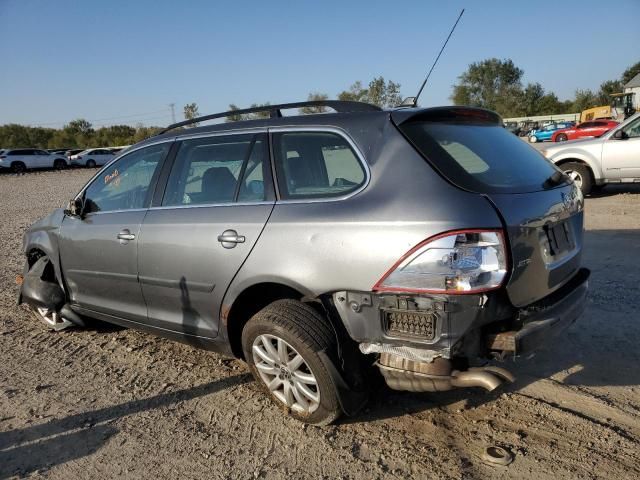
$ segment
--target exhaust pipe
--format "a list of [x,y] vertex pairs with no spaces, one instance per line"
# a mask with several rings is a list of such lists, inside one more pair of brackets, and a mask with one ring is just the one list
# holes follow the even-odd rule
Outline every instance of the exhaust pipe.
[[431,363],[411,361],[395,355],[382,353],[377,364],[388,386],[395,390],[418,392],[427,392],[446,391],[456,388],[479,387],[491,392],[507,381],[512,382],[516,379],[510,372],[503,368],[491,366],[474,368],[464,371],[452,371],[450,361],[442,358],[437,358]]

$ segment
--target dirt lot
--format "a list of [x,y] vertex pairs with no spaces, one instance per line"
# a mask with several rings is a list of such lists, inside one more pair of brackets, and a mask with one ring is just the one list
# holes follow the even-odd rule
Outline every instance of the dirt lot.
[[[66,479],[87,478],[363,478],[640,478],[640,319],[637,312],[640,298],[640,188],[609,188],[600,197],[588,199],[585,263],[593,272],[588,312],[550,349],[527,361],[506,365],[518,375],[518,382],[495,394],[472,390],[433,394],[406,394],[383,390],[376,393],[365,412],[327,428],[306,427],[282,415],[259,391],[240,362],[133,331],[105,327],[56,333],[49,332],[22,308],[15,307],[15,275],[22,271],[21,240],[24,228],[53,208],[61,205],[76,192],[93,172],[79,170],[0,176],[0,470],[0,478],[29,476]],[[509,467],[486,466],[478,457],[483,447],[490,444],[506,445],[516,456]]]

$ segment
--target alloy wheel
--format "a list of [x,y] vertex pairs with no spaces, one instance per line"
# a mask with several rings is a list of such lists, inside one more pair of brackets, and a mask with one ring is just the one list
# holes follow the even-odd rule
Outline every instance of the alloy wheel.
[[577,187],[582,188],[582,186],[583,180],[581,174],[574,170],[570,170],[565,172],[569,177],[573,180]]
[[317,380],[304,358],[288,343],[283,339],[274,335],[264,334],[256,337],[252,345],[253,362],[262,380],[274,396],[289,408],[295,411],[308,414],[312,413],[320,406],[320,392]]
[[59,313],[53,310],[46,308],[38,307],[34,309],[34,310],[40,320],[42,320],[46,325],[54,330],[61,330],[69,327],[73,325],[70,321],[59,315]]

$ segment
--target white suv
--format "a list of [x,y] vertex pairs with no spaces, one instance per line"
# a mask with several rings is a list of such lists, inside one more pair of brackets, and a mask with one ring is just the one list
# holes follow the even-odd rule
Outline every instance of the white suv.
[[637,113],[615,128],[596,138],[564,142],[559,145],[543,149],[542,153],[572,178],[586,196],[595,187],[602,186],[609,183],[635,183],[640,182],[640,113]]
[[107,149],[88,149],[69,157],[72,165],[80,166],[93,167],[104,165],[115,158],[115,154],[111,151]]
[[68,166],[68,162],[64,155],[55,155],[43,150],[35,149],[10,149],[0,152],[0,170],[8,169],[15,173],[20,173],[30,169],[52,168],[63,169]]

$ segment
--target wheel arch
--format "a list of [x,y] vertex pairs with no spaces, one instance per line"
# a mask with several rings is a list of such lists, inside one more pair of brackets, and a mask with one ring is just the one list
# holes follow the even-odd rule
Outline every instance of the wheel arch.
[[53,245],[50,237],[43,231],[30,233],[28,240],[23,250],[26,257],[24,269],[24,275],[34,265],[37,260],[43,256],[47,256],[51,264],[56,282],[65,290],[65,285],[62,276],[60,261],[57,248]]
[[263,308],[276,300],[287,299],[300,300],[306,296],[300,289],[283,282],[273,281],[265,281],[247,286],[229,299],[225,298],[221,314],[221,319],[226,328],[227,338],[233,355],[238,358],[244,358],[241,339],[243,328],[252,316]]
[[602,172],[599,166],[593,161],[580,155],[568,155],[558,159],[552,159],[552,160],[556,166],[560,167],[565,164],[570,163],[576,163],[581,164],[587,167],[591,173],[593,181],[597,183],[602,179]]

